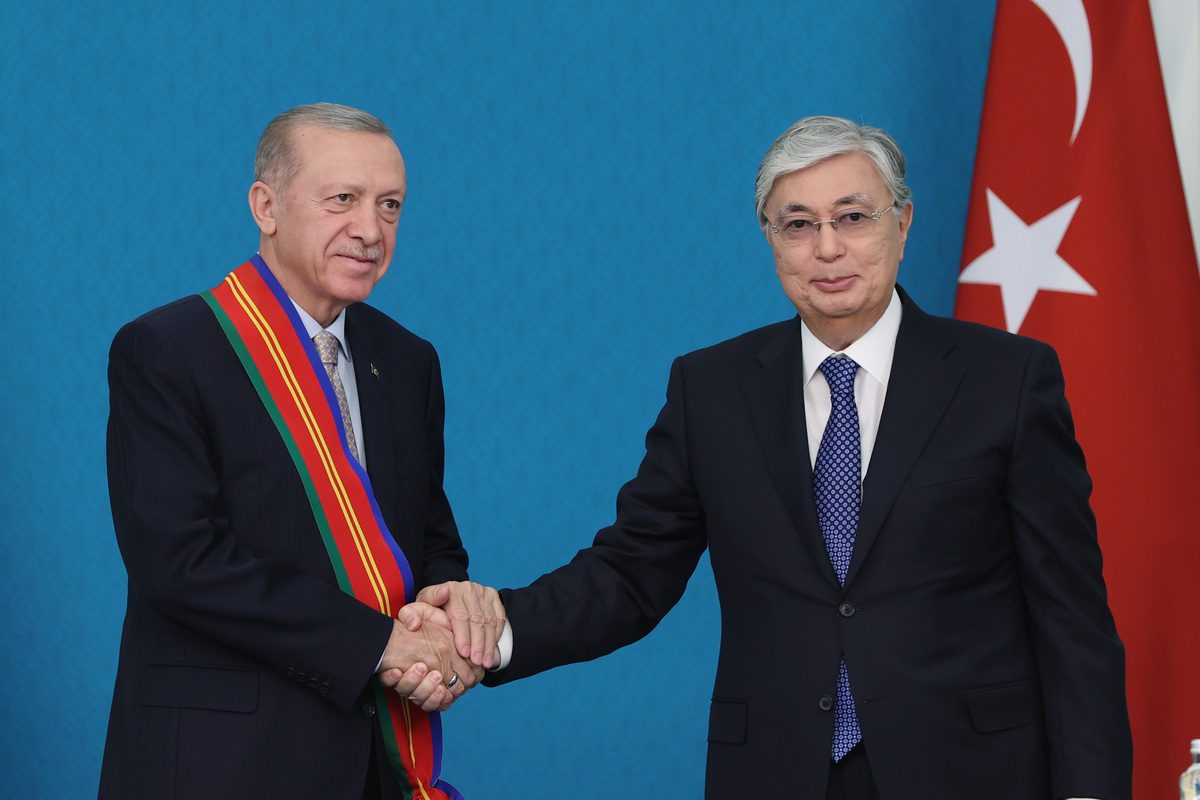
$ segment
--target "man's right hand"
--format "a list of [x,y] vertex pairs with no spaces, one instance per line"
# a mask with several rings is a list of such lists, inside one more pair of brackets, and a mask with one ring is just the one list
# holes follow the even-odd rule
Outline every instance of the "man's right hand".
[[380,683],[412,701],[428,712],[445,710],[483,677],[483,670],[458,655],[448,617],[441,609],[416,601],[404,607],[393,624],[393,630],[385,649],[379,670]]

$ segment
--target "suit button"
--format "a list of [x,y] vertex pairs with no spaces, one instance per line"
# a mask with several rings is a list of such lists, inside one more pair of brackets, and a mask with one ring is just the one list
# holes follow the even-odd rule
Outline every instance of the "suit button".
[[856,613],[856,609],[854,605],[848,602],[843,602],[838,607],[839,614],[845,618],[850,618]]
[[364,703],[361,708],[362,715],[369,717],[374,717],[376,714],[376,709],[374,705],[369,703]]
[[825,712],[831,711],[834,707],[834,701],[832,697],[825,695],[820,698],[818,702],[818,707]]

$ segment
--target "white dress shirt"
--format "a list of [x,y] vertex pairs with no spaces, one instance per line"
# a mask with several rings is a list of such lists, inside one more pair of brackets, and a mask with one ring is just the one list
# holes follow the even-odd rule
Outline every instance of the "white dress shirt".
[[861,446],[861,475],[866,476],[880,422],[903,309],[897,293],[893,290],[891,301],[880,318],[865,334],[842,351],[834,351],[818,339],[802,321],[801,330],[804,376],[804,399],[810,460],[814,466],[822,436],[831,412],[831,394],[827,381],[818,368],[829,355],[840,354],[851,358],[858,366],[854,382],[854,395],[859,418]]

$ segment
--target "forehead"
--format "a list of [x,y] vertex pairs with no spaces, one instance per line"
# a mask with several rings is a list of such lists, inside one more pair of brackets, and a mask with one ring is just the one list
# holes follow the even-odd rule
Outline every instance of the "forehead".
[[860,151],[837,156],[807,168],[783,175],[776,179],[767,198],[766,211],[771,215],[786,209],[800,208],[815,211],[826,210],[850,202],[886,202],[889,195],[885,182],[870,159]]
[[366,180],[393,188],[404,184],[405,172],[403,160],[394,142],[386,135],[368,132],[335,130],[313,126],[301,126],[291,133],[291,144],[299,162],[300,168],[297,177],[320,181],[344,179],[360,182]]

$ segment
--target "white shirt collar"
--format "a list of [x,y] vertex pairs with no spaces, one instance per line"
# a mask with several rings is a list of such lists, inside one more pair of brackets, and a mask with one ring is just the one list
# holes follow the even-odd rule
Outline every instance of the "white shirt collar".
[[339,358],[344,359],[348,364],[353,362],[345,332],[345,309],[343,309],[328,327],[323,327],[295,301],[289,297],[301,320],[310,339],[323,330],[327,330],[335,336],[339,343],[340,354]]
[[897,291],[893,288],[892,297],[882,316],[865,334],[842,351],[834,351],[818,339],[801,320],[802,348],[805,386],[812,379],[821,364],[828,356],[838,353],[846,355],[858,364],[859,368],[871,376],[886,390],[894,354],[894,350],[902,315],[902,307]]

